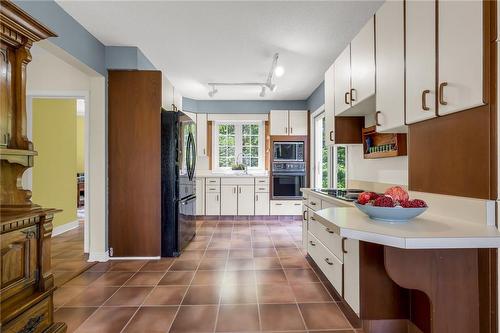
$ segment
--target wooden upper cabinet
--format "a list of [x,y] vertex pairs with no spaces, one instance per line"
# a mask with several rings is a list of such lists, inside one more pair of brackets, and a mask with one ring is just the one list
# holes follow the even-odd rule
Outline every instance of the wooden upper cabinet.
[[410,124],[435,117],[436,113],[436,65],[435,34],[436,20],[435,1],[428,1],[408,0],[406,3],[406,122]]
[[483,1],[479,0],[471,1],[438,1],[438,45],[439,49],[438,56],[438,114],[443,115],[479,106],[484,104],[483,97]]
[[271,110],[270,115],[270,134],[273,135],[288,135],[288,115],[289,111],[287,110]]
[[375,51],[374,18],[372,17],[351,42],[351,84],[350,95],[351,105],[354,106],[362,102],[375,94]]
[[334,80],[335,84],[334,89],[334,96],[335,114],[339,115],[351,107],[350,99],[351,79],[351,45],[349,44],[334,62]]
[[403,1],[386,1],[377,12],[375,17],[376,27],[376,80],[376,112],[377,132],[407,132],[407,126],[405,126],[404,111],[405,106],[404,101],[404,87],[405,81],[404,72],[405,68],[404,57],[404,6]]
[[324,139],[327,146],[335,144],[334,132],[335,110],[335,102],[334,93],[335,95],[334,86],[334,65],[331,65],[329,69],[325,72],[324,83],[324,90],[325,98],[324,102],[325,114],[325,129],[324,133],[325,137]]

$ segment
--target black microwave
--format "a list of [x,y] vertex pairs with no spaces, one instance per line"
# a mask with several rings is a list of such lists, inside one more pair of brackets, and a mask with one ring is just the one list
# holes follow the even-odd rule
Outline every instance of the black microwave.
[[287,142],[275,141],[273,147],[273,157],[274,161],[291,161],[304,162],[304,141],[293,141]]

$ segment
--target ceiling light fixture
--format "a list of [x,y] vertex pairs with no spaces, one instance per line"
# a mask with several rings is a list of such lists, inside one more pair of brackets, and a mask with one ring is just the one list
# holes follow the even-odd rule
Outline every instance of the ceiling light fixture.
[[212,98],[218,91],[215,87],[215,85],[211,85],[212,89],[213,90],[209,91],[208,95]]
[[263,85],[261,89],[261,91],[259,95],[261,97],[265,97],[266,91],[266,86]]
[[274,53],[272,63],[270,70],[268,74],[265,82],[244,82],[230,83],[216,82],[208,83],[208,86],[212,88],[208,93],[209,97],[213,97],[218,91],[215,86],[258,86],[262,88],[259,94],[260,97],[265,97],[266,92],[266,88],[273,92],[276,90],[276,84],[272,82],[275,76],[278,77],[282,76],[284,73],[284,69],[282,66],[278,66],[279,53]]

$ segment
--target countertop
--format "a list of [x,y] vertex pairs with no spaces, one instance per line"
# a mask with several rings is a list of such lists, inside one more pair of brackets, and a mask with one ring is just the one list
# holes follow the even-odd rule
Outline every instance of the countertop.
[[470,222],[450,218],[433,216],[426,213],[406,223],[395,223],[376,221],[371,219],[352,205],[312,191],[307,188],[302,191],[332,202],[342,202],[344,206],[323,209],[314,212],[314,216],[317,221],[335,231],[342,237],[406,249],[433,249],[456,248],[500,248],[500,232],[495,226],[487,225],[486,223]]
[[264,177],[268,177],[269,175],[267,171],[263,172],[264,171],[256,172],[251,172],[251,171],[247,174],[242,174],[227,172],[213,172],[210,170],[199,170],[201,171],[196,171],[196,177],[204,177],[225,178],[247,178]]

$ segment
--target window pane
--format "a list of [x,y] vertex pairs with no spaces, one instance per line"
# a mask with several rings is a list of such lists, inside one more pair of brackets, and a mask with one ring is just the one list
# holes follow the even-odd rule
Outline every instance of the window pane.
[[322,186],[323,188],[327,188],[329,187],[328,180],[328,146],[326,145],[325,138],[325,132],[326,128],[325,124],[326,120],[326,117],[323,117],[322,122],[322,175]]
[[227,133],[230,134],[234,135],[235,133],[235,125],[226,125],[227,127]]
[[227,153],[228,157],[232,157],[234,161],[235,155],[235,147],[231,147],[231,146],[227,148]]
[[251,161],[251,167],[258,167],[258,158],[252,158]]
[[340,146],[338,146],[336,150],[337,166],[337,171],[336,169],[337,177],[337,188],[346,188],[346,147]]
[[245,146],[242,148],[242,152],[244,156],[246,156],[250,155],[251,149],[250,151],[250,147],[246,146],[245,148]]
[[251,134],[251,125],[242,125],[242,133],[245,135]]
[[256,136],[252,136],[251,139],[251,144],[255,146],[258,146],[258,137]]
[[255,125],[251,125],[251,134],[254,135],[258,135],[259,133],[259,125],[253,124]]
[[251,150],[251,157],[258,157],[258,147],[252,147]]
[[219,162],[219,167],[231,167],[234,162],[235,148],[235,125],[229,124],[222,124],[218,125],[218,138]]

